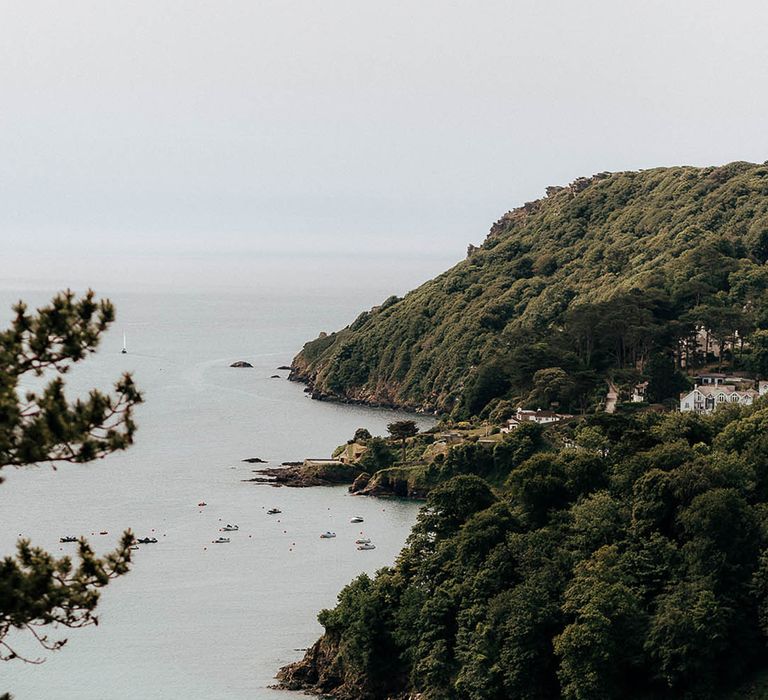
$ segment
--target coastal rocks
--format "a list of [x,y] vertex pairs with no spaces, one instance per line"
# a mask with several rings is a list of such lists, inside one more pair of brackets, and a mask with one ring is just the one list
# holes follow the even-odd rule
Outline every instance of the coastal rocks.
[[278,370],[283,370],[290,371],[292,367],[283,365],[276,368]]
[[357,476],[353,483],[349,488],[349,493],[356,494],[362,492],[367,486],[372,476],[365,471]]
[[253,368],[253,365],[246,361],[237,361],[230,364],[230,367],[235,368]]
[[350,488],[350,492],[356,495],[384,498],[404,498],[418,500],[425,500],[430,490],[430,485],[416,475],[411,473],[409,469],[391,468],[375,472],[361,488],[353,491],[355,484]]
[[339,640],[329,634],[324,634],[307,652],[302,660],[281,668],[276,677],[279,682],[275,687],[279,689],[305,692],[332,697],[338,700],[374,700],[378,698],[389,697],[387,693],[381,694],[365,679],[346,672],[339,656]]
[[280,375],[271,375],[270,379],[279,379],[281,378]]
[[288,380],[305,384],[304,392],[315,400],[393,409],[426,413],[435,413],[439,407],[433,399],[438,397],[429,397],[422,403],[416,403],[403,400],[401,387],[395,382],[380,381],[374,386],[365,385],[346,388],[338,392],[330,388],[323,373],[306,358],[303,351],[294,358]]
[[257,457],[250,457],[252,458],[247,458],[242,460],[242,462],[254,464],[255,463],[267,463],[265,462],[267,461]]

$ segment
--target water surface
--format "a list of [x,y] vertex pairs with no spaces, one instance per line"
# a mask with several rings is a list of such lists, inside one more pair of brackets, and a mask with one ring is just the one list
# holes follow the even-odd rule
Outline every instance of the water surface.
[[[401,413],[312,401],[276,367],[288,363],[301,344],[322,329],[332,330],[352,320],[360,307],[360,300],[257,294],[201,295],[197,294],[112,294],[120,317],[98,352],[66,378],[73,394],[95,385],[104,388],[123,371],[133,371],[147,401],[138,411],[139,433],[132,449],[90,465],[64,465],[55,472],[48,466],[2,471],[7,480],[0,488],[0,554],[10,553],[19,534],[54,552],[70,551],[57,538],[69,534],[86,534],[101,552],[114,545],[122,529],[130,526],[138,536],[156,535],[160,543],[138,550],[132,572],[105,589],[99,608],[100,626],[70,632],[68,644],[39,667],[7,662],[0,666],[0,691],[11,691],[17,700],[67,700],[201,698],[227,700],[289,698],[293,694],[267,689],[278,667],[296,659],[322,632],[315,615],[321,608],[333,605],[340,588],[362,571],[371,572],[394,561],[416,517],[417,504],[352,497],[342,488],[287,489],[244,483],[254,467],[241,460],[256,456],[273,463],[326,455],[363,425],[376,435]],[[211,544],[226,521],[240,526],[227,545]],[[375,541],[375,551],[357,552],[353,540],[362,533]],[[253,363],[254,370],[235,370],[227,366],[239,358]],[[34,304],[43,302],[48,294],[23,293]],[[19,294],[0,293],[3,310]],[[127,333],[129,353],[121,356],[122,330]],[[337,539],[320,540],[320,532],[336,530]],[[284,511],[276,518],[265,513],[274,505]],[[19,643],[28,654],[40,653],[32,644]],[[366,521],[356,526],[348,521],[359,513]]]

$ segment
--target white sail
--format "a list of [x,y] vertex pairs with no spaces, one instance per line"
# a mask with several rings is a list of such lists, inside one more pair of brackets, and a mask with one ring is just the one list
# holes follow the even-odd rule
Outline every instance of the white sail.
[[123,354],[127,353],[126,333],[124,331],[123,334],[123,346],[121,351]]

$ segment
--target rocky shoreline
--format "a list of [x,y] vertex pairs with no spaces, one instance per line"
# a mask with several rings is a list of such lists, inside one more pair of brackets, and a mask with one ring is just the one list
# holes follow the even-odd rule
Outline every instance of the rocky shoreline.
[[294,361],[287,380],[305,385],[304,392],[308,394],[313,400],[324,401],[353,405],[360,405],[375,408],[383,408],[417,414],[436,413],[436,408],[429,405],[419,406],[399,402],[391,398],[391,392],[370,392],[358,395],[339,394],[321,390],[316,383],[316,375],[298,363],[299,355]]
[[275,487],[304,488],[311,487],[348,485],[349,494],[381,498],[402,498],[416,500],[426,500],[427,491],[414,488],[404,479],[394,479],[380,472],[371,475],[355,464],[349,465],[318,466],[301,463],[284,463],[279,467],[270,467],[254,470],[256,476],[242,481],[249,483],[263,484]]
[[285,463],[279,467],[270,467],[259,469],[254,472],[257,476],[242,481],[253,483],[265,484],[277,487],[284,486],[298,488],[321,486],[333,486],[353,484],[358,476],[362,473],[362,469],[356,465],[333,464],[329,465],[318,465],[302,463]]
[[[365,678],[353,676],[346,672],[339,660],[339,640],[326,633],[309,648],[302,659],[280,669],[276,676],[278,682],[273,688],[282,690],[301,691],[310,694],[342,700],[421,700],[422,693],[402,693],[381,695]],[[401,685],[405,685],[404,678]]]

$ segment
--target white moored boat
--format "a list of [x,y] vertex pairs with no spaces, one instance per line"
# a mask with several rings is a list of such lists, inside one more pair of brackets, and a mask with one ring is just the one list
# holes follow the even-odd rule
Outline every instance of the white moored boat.
[[222,529],[222,531],[238,531],[240,526],[236,525],[226,524]]
[[364,519],[360,516],[355,516],[349,521],[352,523],[360,523],[364,522]]
[[333,532],[327,531],[319,536],[321,538],[327,539],[331,538],[335,538],[337,533]]
[[359,550],[371,550],[375,549],[375,545],[369,542],[358,545],[357,548]]
[[212,543],[229,543],[231,538],[227,537],[218,537],[217,539],[212,541]]
[[355,540],[355,544],[360,545],[366,544],[370,544],[371,540],[366,538],[363,538]]

